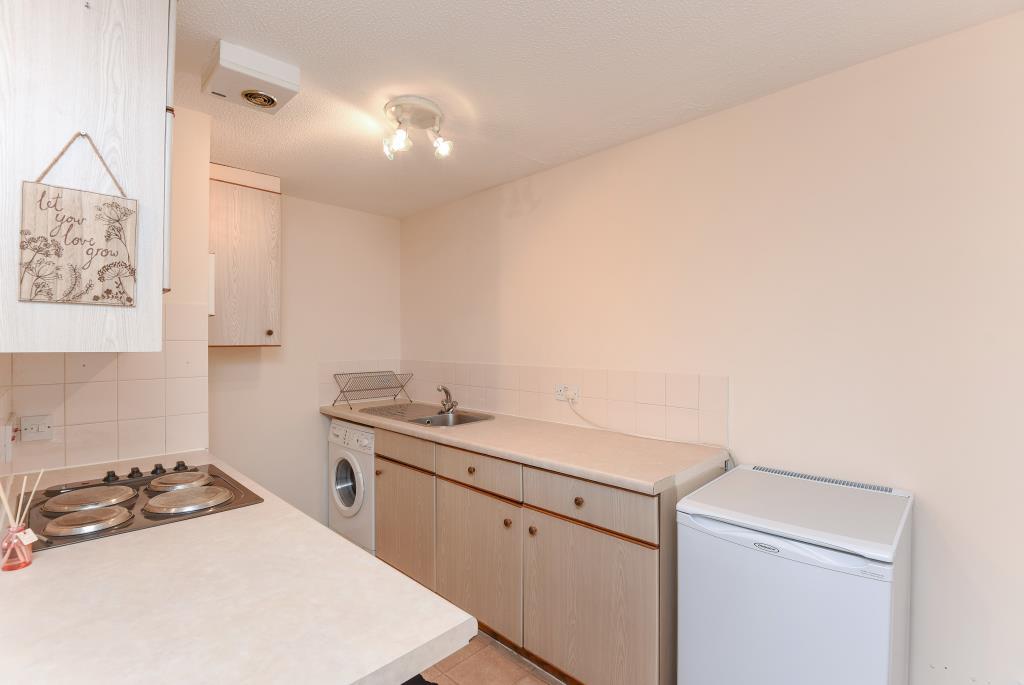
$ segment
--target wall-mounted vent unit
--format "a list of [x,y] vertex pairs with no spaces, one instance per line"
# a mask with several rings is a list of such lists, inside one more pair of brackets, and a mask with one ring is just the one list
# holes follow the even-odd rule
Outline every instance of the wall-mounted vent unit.
[[214,54],[212,62],[204,76],[202,88],[204,93],[274,115],[299,91],[300,75],[299,68],[237,45],[220,40]]

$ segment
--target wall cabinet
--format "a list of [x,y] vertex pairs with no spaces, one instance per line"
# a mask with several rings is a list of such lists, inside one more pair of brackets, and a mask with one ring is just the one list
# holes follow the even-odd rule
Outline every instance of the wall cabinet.
[[624,683],[655,684],[659,677],[659,583],[658,550],[531,509],[525,509],[523,524],[527,530],[524,547],[524,648],[583,682],[599,685]]
[[430,589],[434,589],[435,542],[434,537],[435,488],[433,475],[377,456],[375,460],[375,492],[376,556]]
[[230,181],[210,179],[210,252],[215,254],[214,299],[216,303],[215,314],[209,318],[209,346],[275,346],[281,344],[281,297],[282,243],[281,198],[279,193]]
[[523,589],[523,548],[522,507],[439,478],[436,483],[436,568],[437,592],[476,617],[479,621],[517,645],[522,645]]
[[[174,70],[168,52],[173,43],[173,0],[48,0],[44,2],[0,2],[0,113],[0,227],[0,352],[84,352],[159,351],[162,346],[164,262],[169,170],[169,75]],[[35,181],[72,135],[82,130],[90,134],[129,198],[138,201],[138,236],[134,256],[137,282],[134,307],[30,302],[18,301],[17,265],[21,258],[17,230],[21,223],[21,181]],[[86,141],[78,139],[44,179],[47,184],[107,194],[119,192]],[[64,272],[56,283],[66,287],[71,278]]]

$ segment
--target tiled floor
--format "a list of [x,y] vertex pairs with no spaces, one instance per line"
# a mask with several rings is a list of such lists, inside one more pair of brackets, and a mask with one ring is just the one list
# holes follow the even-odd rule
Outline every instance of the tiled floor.
[[485,634],[479,633],[467,646],[443,660],[422,674],[426,680],[441,685],[561,685],[561,681],[542,671]]

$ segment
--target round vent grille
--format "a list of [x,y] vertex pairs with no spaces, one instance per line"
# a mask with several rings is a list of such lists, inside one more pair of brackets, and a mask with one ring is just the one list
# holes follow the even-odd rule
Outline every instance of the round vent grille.
[[273,96],[267,93],[257,90],[244,90],[241,94],[244,99],[254,105],[263,108],[273,108],[277,103],[277,99]]

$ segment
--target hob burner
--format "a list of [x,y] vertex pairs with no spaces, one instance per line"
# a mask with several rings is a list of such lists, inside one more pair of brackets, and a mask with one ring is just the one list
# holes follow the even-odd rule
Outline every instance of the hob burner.
[[219,486],[199,486],[165,492],[151,498],[143,507],[146,512],[156,514],[184,514],[206,509],[231,501],[234,497],[230,490]]
[[58,517],[47,524],[43,533],[50,536],[73,536],[93,533],[117,526],[133,518],[132,512],[121,506],[107,506],[109,507],[94,508],[68,513]]
[[128,500],[136,495],[136,490],[130,487],[122,485],[108,485],[85,488],[62,493],[47,500],[42,506],[43,511],[54,513],[73,512],[112,506]]
[[175,472],[160,476],[154,479],[149,483],[148,488],[153,491],[158,492],[165,492],[205,486],[209,484],[213,481],[212,477],[208,474],[200,471],[188,471],[186,472]]

